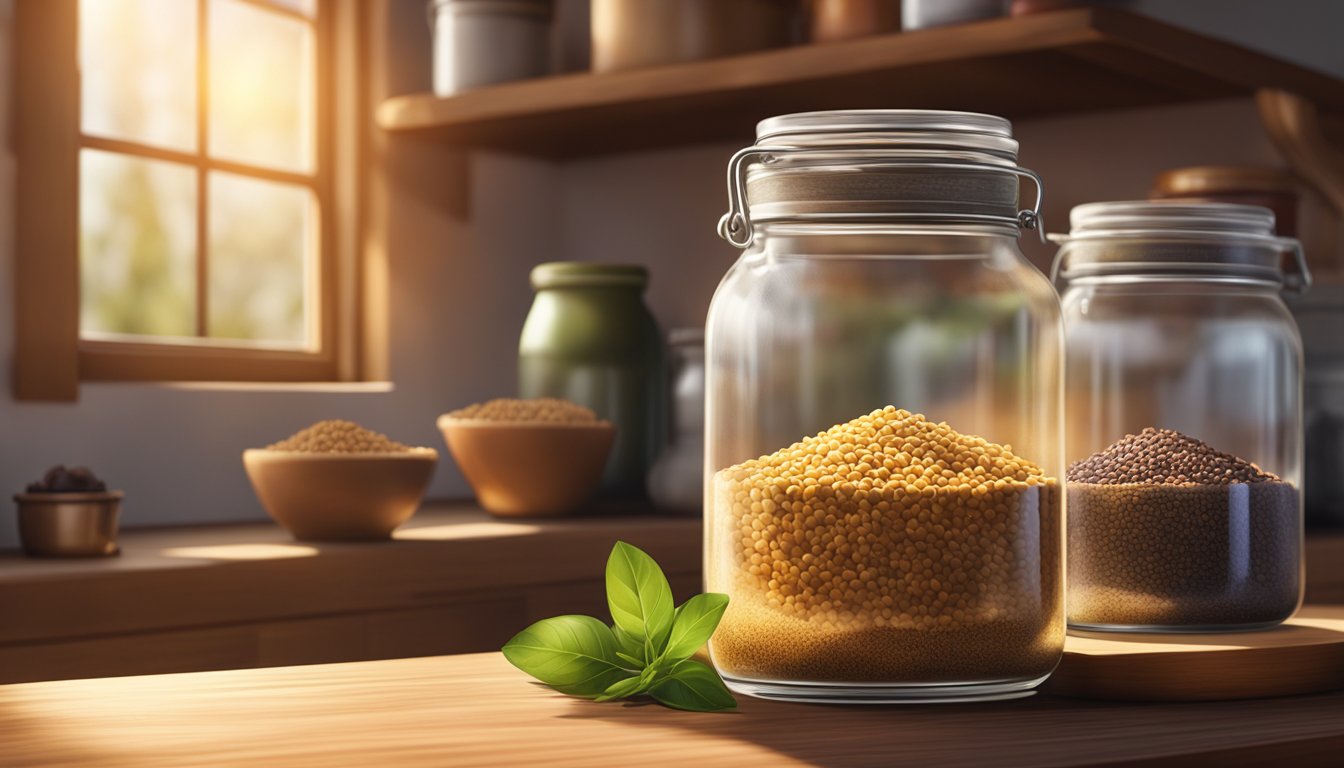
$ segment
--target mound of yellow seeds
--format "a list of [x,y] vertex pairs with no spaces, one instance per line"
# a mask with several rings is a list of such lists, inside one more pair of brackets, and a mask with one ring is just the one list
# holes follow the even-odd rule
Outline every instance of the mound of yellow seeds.
[[593,410],[567,400],[555,398],[516,399],[512,398],[499,398],[482,403],[474,404],[447,414],[449,418],[463,420],[479,420],[503,422],[591,423],[596,423],[599,419]]
[[943,681],[1034,678],[1048,673],[1060,656],[1063,641],[1060,496],[1057,480],[1009,448],[889,406],[769,454],[720,471],[714,477],[709,589],[730,593],[730,605],[711,644],[715,661],[729,676],[807,681]]
[[403,453],[420,450],[391,440],[381,433],[366,429],[354,422],[343,420],[322,420],[298,432],[286,439],[267,446],[267,450],[309,453],[370,454]]

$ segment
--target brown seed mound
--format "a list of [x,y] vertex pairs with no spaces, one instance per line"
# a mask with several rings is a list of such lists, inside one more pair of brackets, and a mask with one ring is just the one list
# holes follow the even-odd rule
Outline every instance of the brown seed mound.
[[267,446],[267,450],[310,453],[371,454],[411,452],[417,449],[391,440],[384,435],[364,428],[354,422],[343,420],[324,420],[300,431],[286,439]]
[[474,404],[447,414],[449,418],[464,420],[479,420],[503,422],[593,423],[598,421],[595,412],[588,408],[563,399],[553,398],[520,399],[499,398],[483,403]]
[[1185,629],[1267,626],[1283,620],[1297,607],[1300,591],[1300,497],[1296,488],[1247,461],[1173,430],[1148,428],[1137,435],[1128,435],[1100,452],[1072,465],[1068,473],[1068,522],[1069,622],[1082,627],[1121,628],[1150,627]]
[[1070,483],[1068,487],[1068,609],[1070,622],[1079,626],[1238,627],[1274,624],[1290,616],[1297,606],[1300,588],[1300,504],[1297,490],[1285,482],[1261,482],[1235,485],[1105,485]]
[[1070,465],[1067,474],[1069,482],[1111,485],[1123,484],[1216,485],[1278,481],[1278,477],[1241,458],[1217,450],[1203,442],[1173,430],[1148,427],[1136,435],[1127,435],[1102,451]]
[[768,455],[717,472],[714,479],[714,509],[709,577],[710,589],[730,593],[730,605],[711,645],[715,660],[726,673],[746,678],[826,681],[925,682],[1028,678],[1046,674],[1058,658],[1063,641],[1060,578],[1060,510],[1057,483],[1037,465],[1013,454],[1009,446],[997,445],[889,406]]

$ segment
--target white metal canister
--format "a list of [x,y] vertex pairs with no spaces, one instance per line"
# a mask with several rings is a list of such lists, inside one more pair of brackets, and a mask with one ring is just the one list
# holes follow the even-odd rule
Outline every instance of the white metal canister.
[[436,95],[446,96],[477,87],[510,81],[545,76],[549,71],[552,4],[547,0],[431,0],[428,9],[434,40],[433,84]]

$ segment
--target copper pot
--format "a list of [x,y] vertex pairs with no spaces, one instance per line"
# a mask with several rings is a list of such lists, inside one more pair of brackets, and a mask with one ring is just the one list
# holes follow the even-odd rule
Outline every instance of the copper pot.
[[795,42],[800,0],[591,0],[592,67],[594,71],[613,71],[719,57],[784,46]]
[[16,495],[20,538],[25,554],[36,557],[101,557],[117,555],[119,551],[117,543],[118,521],[123,493],[119,491],[105,492],[72,492],[24,493]]
[[815,43],[833,42],[899,31],[901,18],[900,3],[895,0],[813,0],[810,4],[810,38]]
[[1286,237],[1296,237],[1298,196],[1294,177],[1288,172],[1273,168],[1250,166],[1193,166],[1166,170],[1155,178],[1150,200],[1179,200],[1199,202],[1219,202],[1262,206],[1271,209],[1275,214],[1277,234]]

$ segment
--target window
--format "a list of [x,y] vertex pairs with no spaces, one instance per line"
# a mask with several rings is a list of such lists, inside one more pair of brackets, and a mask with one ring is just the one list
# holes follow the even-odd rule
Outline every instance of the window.
[[350,70],[354,37],[337,26],[357,27],[349,4],[325,0],[45,0],[16,7],[18,67],[16,144],[20,178],[16,392],[21,398],[72,399],[79,380],[197,380],[328,381],[354,377],[348,358],[357,297],[341,257],[353,258],[358,233],[336,219],[357,220],[357,211],[337,211],[337,201],[353,199],[338,188],[355,185],[352,159],[336,149],[359,145],[339,137],[337,125],[361,126],[359,87],[338,87],[334,73]]

